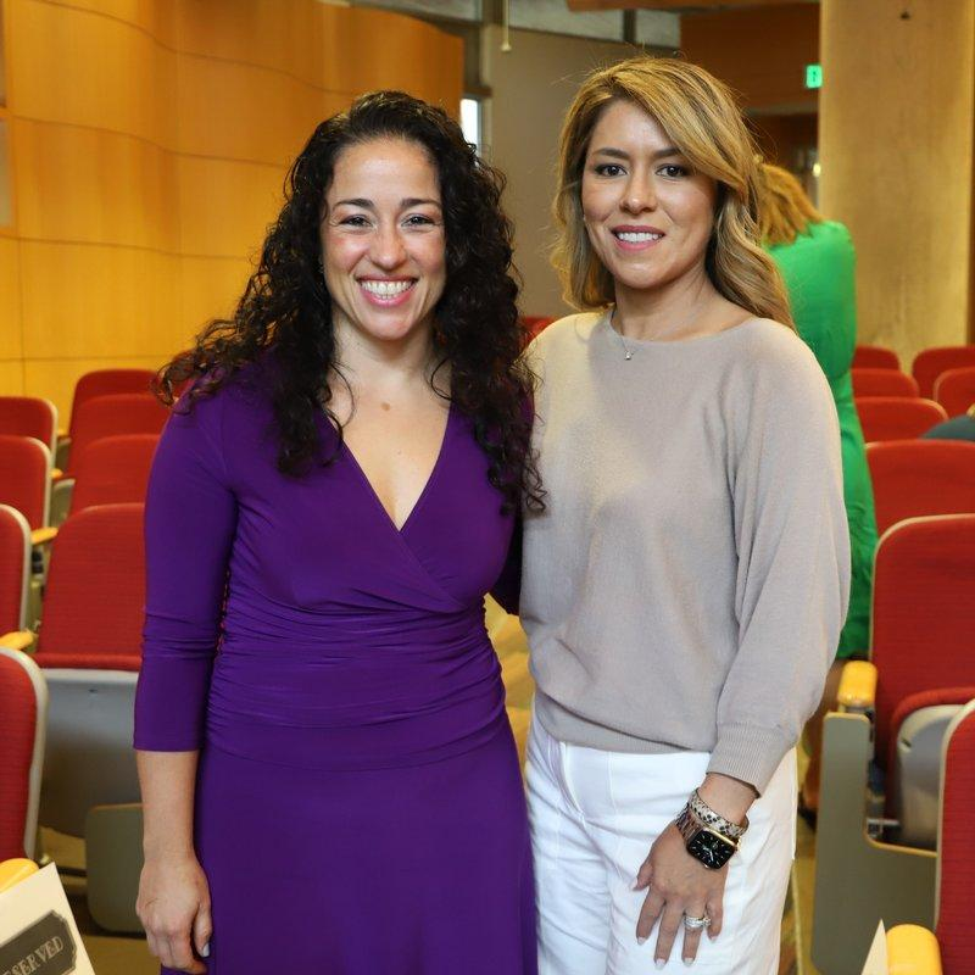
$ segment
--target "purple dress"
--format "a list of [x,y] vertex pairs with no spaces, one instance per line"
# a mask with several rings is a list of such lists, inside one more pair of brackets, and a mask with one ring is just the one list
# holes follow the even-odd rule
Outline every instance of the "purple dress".
[[[201,750],[195,817],[197,852],[210,883],[214,926],[208,970],[213,975],[256,975],[274,971],[321,975],[531,975],[536,972],[535,907],[526,811],[515,745],[505,711],[499,663],[484,629],[482,596],[497,582],[514,528],[487,476],[487,460],[464,417],[451,408],[440,456],[423,493],[403,527],[397,531],[348,448],[333,463],[297,480],[277,472],[269,402],[259,389],[237,382],[170,419],[155,458],[146,512],[148,584],[144,653],[136,706],[136,748],[156,751]],[[322,436],[338,436],[322,415]]]

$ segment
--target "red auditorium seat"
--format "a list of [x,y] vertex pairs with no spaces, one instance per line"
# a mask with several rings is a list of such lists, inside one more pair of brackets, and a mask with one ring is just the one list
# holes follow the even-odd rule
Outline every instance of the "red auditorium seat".
[[943,406],[949,417],[964,415],[975,403],[975,366],[961,368],[950,369],[942,373],[936,380],[934,390],[934,398]]
[[875,396],[854,399],[866,443],[916,438],[947,418],[944,408],[935,401],[918,398]]
[[0,396],[0,434],[16,436],[32,437],[46,445],[53,455],[56,446],[57,428],[57,411],[52,402],[42,398],[13,396]]
[[34,658],[41,667],[102,668],[137,672],[141,657],[141,632],[145,594],[144,573],[143,504],[115,504],[88,508],[72,516],[61,527],[53,546],[44,601],[42,625]]
[[854,394],[855,398],[870,397],[917,397],[919,394],[917,382],[911,377],[896,370],[884,368],[852,368],[851,373]]
[[78,460],[70,509],[72,514],[95,505],[136,502],[144,503],[151,464],[159,437],[151,434],[133,434],[100,438],[85,448]]
[[[867,781],[871,760],[887,772],[888,807],[914,811],[937,804],[940,748],[947,725],[975,682],[975,513],[918,518],[901,522],[881,536],[875,564],[871,662],[855,661],[846,664],[838,695],[841,711],[829,714],[824,723],[823,779],[817,831],[817,844],[813,960],[821,971],[843,971],[850,958],[863,958],[880,919],[889,924],[912,923],[930,927],[934,919],[936,857],[933,850],[905,846],[898,832],[883,829],[883,796],[876,796],[877,780]],[[912,780],[890,781],[892,756],[902,754],[901,738],[921,747],[919,756],[909,751]],[[894,724],[907,714],[909,699],[922,733],[910,738]],[[931,713],[938,704],[952,704],[949,716]],[[931,769],[924,768],[924,755],[931,760]]]
[[133,810],[140,797],[132,740],[135,693],[141,658],[141,635],[145,594],[144,581],[143,504],[120,504],[89,507],[70,517],[62,526],[53,547],[36,659],[49,687],[47,748],[39,819],[42,824],[69,835],[86,837],[87,905],[93,919],[107,930],[139,931],[133,907],[141,862],[137,826],[120,827],[117,818],[121,810]]
[[29,583],[31,562],[31,544],[29,528],[25,519],[16,509],[0,503],[0,635],[23,630],[27,620]]
[[70,458],[66,475],[73,477],[80,459],[86,448],[94,441],[105,437],[128,434],[159,434],[168,418],[168,410],[151,394],[114,394],[89,399],[81,404],[73,420]]
[[915,357],[912,367],[912,373],[918,384],[922,397],[933,397],[935,382],[941,374],[951,369],[975,366],[975,345],[962,345],[958,346],[937,347],[924,350]]
[[868,444],[867,455],[874,491],[878,531],[882,533],[899,521],[918,516],[975,512],[975,443],[943,440],[913,440]]
[[17,509],[24,515],[30,529],[34,531],[48,524],[50,493],[51,457],[46,446],[35,438],[0,435],[0,504],[5,504]]
[[897,354],[892,350],[885,347],[873,345],[856,345],[852,362],[852,368],[880,368],[900,371],[900,364]]
[[149,394],[150,384],[155,375],[152,370],[142,369],[106,369],[88,372],[79,378],[75,386],[72,404],[70,435],[74,438],[77,413],[81,404],[96,397],[121,394]]
[[944,753],[942,815],[939,843],[939,891],[936,932],[941,949],[944,975],[964,975],[971,970],[975,952],[975,928],[971,921],[971,884],[975,869],[975,843],[972,839],[971,812],[975,805],[975,701],[972,701],[953,722]]
[[531,339],[535,337],[549,325],[553,323],[556,319],[554,317],[536,316],[523,316],[522,321],[529,331]]
[[892,747],[896,710],[907,698],[924,692],[975,684],[975,508],[972,514],[915,518],[904,521],[885,532],[877,549],[873,606],[871,659],[878,671],[875,711],[876,757],[884,765]]
[[44,680],[36,664],[24,652],[0,646],[0,712],[2,716],[3,746],[0,750],[0,861],[15,858],[34,858],[46,721],[47,692]]

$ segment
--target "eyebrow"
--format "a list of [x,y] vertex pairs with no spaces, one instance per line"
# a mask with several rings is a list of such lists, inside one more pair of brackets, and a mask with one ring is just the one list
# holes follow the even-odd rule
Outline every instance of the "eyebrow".
[[[593,155],[601,155],[623,160],[630,160],[630,154],[623,150],[610,147],[599,148],[593,151]],[[674,156],[682,156],[683,154],[679,148],[673,146],[669,146],[652,153],[651,159],[657,160]]]
[[[400,201],[401,208],[406,209],[422,205],[432,205],[442,209],[440,201],[430,198],[405,198]],[[351,198],[338,201],[334,204],[336,207],[344,205],[362,208],[364,209],[375,210],[375,204],[371,200],[364,198]]]

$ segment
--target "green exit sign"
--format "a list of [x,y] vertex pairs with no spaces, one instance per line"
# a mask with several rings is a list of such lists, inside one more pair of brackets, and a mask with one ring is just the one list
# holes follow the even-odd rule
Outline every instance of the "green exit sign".
[[821,64],[810,64],[805,66],[805,87],[808,89],[817,89],[822,87],[822,68]]

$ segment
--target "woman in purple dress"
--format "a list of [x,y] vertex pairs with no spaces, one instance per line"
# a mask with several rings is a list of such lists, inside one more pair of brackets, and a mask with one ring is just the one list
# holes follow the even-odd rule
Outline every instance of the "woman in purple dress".
[[153,469],[147,505],[148,587],[143,663],[136,708],[136,737],[145,811],[145,863],[137,909],[163,970],[238,975],[283,971],[312,975],[517,975],[536,972],[533,882],[525,805],[498,662],[484,630],[482,597],[502,576],[518,507],[543,503],[529,451],[531,378],[518,360],[522,341],[511,274],[510,227],[500,209],[501,180],[476,155],[446,114],[400,92],[367,95],[318,127],[289,173],[287,199],[232,321],[217,321],[161,374],[164,392],[192,379],[164,431]]

